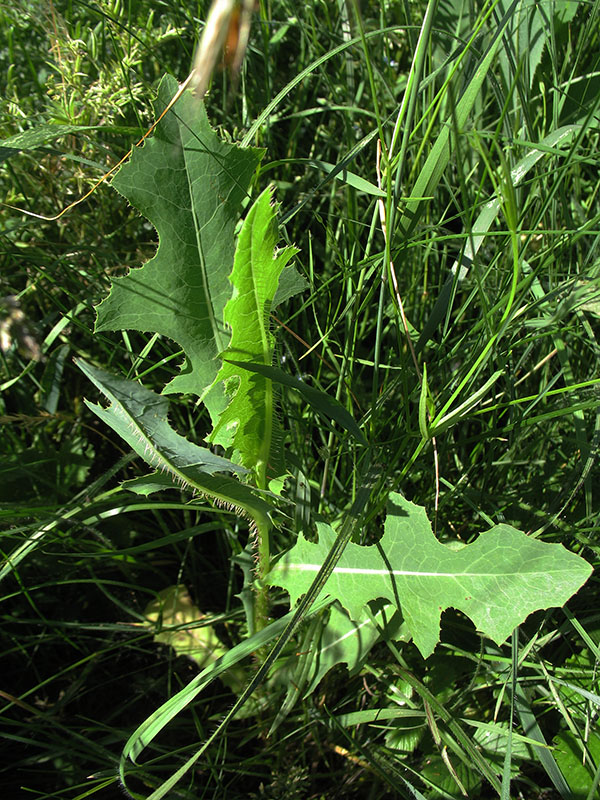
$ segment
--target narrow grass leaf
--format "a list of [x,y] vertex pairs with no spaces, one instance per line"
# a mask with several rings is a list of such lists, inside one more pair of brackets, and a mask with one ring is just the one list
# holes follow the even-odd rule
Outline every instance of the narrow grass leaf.
[[[141,753],[170,721],[191,702],[216,678],[282,634],[294,616],[294,612],[290,611],[283,617],[273,622],[247,639],[241,642],[191,680],[189,684],[158,708],[137,727],[124,746],[121,758],[120,767],[121,778],[124,782],[127,759],[135,762]],[[315,614],[326,607],[330,601],[323,599],[314,604],[307,616]]]
[[284,372],[278,368],[270,365],[247,362],[230,361],[234,365],[262,375],[268,379],[298,391],[310,405],[328,424],[332,421],[336,422],[360,443],[366,446],[368,444],[366,438],[354,419],[341,403],[325,392],[309,385],[294,376]]
[[[432,197],[450,160],[450,136],[453,120],[460,130],[464,128],[470,113],[479,95],[484,81],[493,63],[497,51],[516,4],[516,0],[511,5],[498,27],[492,40],[454,110],[452,119],[448,119],[441,129],[435,141],[410,193],[412,197]],[[425,201],[413,199],[407,202],[399,222],[400,230],[405,238],[413,231],[425,209]]]
[[[468,275],[474,259],[485,239],[486,235],[499,214],[501,206],[500,199],[496,197],[486,203],[473,224],[473,230],[467,241],[461,258],[453,263],[449,274],[437,298],[433,308],[423,328],[416,347],[417,354],[426,345],[447,315],[450,306],[454,285],[464,280]],[[516,188],[533,167],[547,154],[566,156],[569,151],[561,149],[560,145],[569,143],[575,133],[580,131],[581,125],[568,125],[560,128],[545,137],[536,145],[531,145],[532,149],[516,165],[510,172],[510,181]]]
[[[35,150],[45,147],[50,143],[63,136],[73,135],[103,128],[103,125],[90,125],[51,124],[45,123],[10,137],[0,140],[0,164],[22,151]],[[127,133],[136,133],[137,129],[126,128],[118,130]]]
[[543,768],[561,797],[570,800],[571,796],[571,791],[551,751],[548,746],[541,729],[534,714],[528,697],[522,685],[517,683],[515,689],[515,707],[518,713],[525,736],[538,742],[540,746],[535,746],[534,749]]

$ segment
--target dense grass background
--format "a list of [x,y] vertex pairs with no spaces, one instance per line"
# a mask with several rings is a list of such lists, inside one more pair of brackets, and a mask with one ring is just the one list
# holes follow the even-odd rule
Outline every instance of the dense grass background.
[[[386,491],[397,490],[426,508],[440,538],[470,541],[493,523],[506,522],[578,553],[595,565],[599,554],[597,489],[600,282],[598,168],[600,47],[597,2],[518,3],[511,10],[512,21],[464,121],[459,108],[509,3],[439,2],[428,5],[431,24],[419,40],[427,5],[420,2],[355,2],[260,0],[239,84],[218,71],[206,101],[209,118],[224,136],[267,148],[254,190],[276,183],[283,235],[302,250],[296,262],[312,288],[282,310],[279,349],[285,369],[310,379],[345,403],[379,449],[380,491],[372,500],[370,537],[378,534]],[[240,573],[229,560],[245,543],[246,527],[233,516],[167,493],[145,501],[118,488],[120,480],[146,471],[81,403],[94,392],[70,361],[77,355],[160,391],[183,359],[173,342],[132,332],[93,335],[94,305],[107,294],[110,278],[144,262],[156,249],[154,229],[105,184],[56,222],[25,215],[11,206],[48,218],[78,198],[127,152],[151,123],[155,82],[166,71],[184,80],[209,4],[130,0],[23,0],[0,6],[0,135],[5,139],[30,129],[41,134],[33,147],[2,153],[1,295],[19,297],[20,310],[5,301],[0,374],[2,553],[12,559],[3,570],[0,704],[4,755],[0,781],[6,797],[121,797],[115,770],[123,744],[136,726],[198,671],[192,662],[155,643],[144,622],[144,607],[167,585],[184,583],[227,645],[244,636],[239,605]],[[313,695],[296,704],[273,738],[265,736],[287,689],[275,681],[264,691],[262,711],[234,723],[172,796],[228,798],[409,797],[406,780],[428,798],[510,796],[502,771],[507,739],[497,733],[515,717],[511,771],[511,798],[596,798],[600,773],[598,665],[600,630],[597,582],[593,577],[568,606],[532,616],[502,649],[481,638],[459,614],[444,614],[441,646],[425,662],[411,644],[374,649],[361,674],[349,679],[341,666],[329,674]],[[280,552],[319,513],[332,523],[343,518],[354,496],[357,462],[301,401],[284,394],[281,405],[297,512],[273,545]],[[140,796],[146,796],[175,770],[233,702],[231,691],[217,681],[159,738],[154,760],[131,779]],[[210,424],[193,402],[174,396],[170,416],[177,430],[201,442]],[[388,237],[384,238],[373,189],[377,183],[376,136],[394,147],[390,166],[383,160]],[[448,131],[448,164],[427,192],[414,191],[429,154]],[[431,422],[455,410],[430,440],[419,405],[425,363]],[[500,210],[479,247],[480,213],[497,194]],[[545,153],[524,173],[518,167],[537,147]],[[302,632],[289,664],[307,645]],[[351,723],[340,715],[373,712]],[[408,337],[399,309],[400,297],[409,324]],[[75,126],[60,137],[56,125]],[[393,708],[391,719],[374,711]]]

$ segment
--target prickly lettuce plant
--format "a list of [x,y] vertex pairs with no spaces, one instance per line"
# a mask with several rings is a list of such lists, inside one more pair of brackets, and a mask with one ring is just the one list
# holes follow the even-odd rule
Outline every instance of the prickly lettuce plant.
[[[218,729],[172,777],[151,794],[154,800],[165,795],[195,762],[262,681],[282,649],[302,621],[311,616],[322,648],[304,668],[304,687],[309,693],[328,669],[340,661],[357,671],[378,638],[411,639],[426,658],[438,643],[441,612],[449,606],[463,611],[483,634],[499,644],[533,611],[563,604],[589,578],[590,565],[561,546],[544,544],[507,525],[496,525],[471,544],[454,550],[437,541],[424,511],[396,493],[388,493],[384,534],[376,544],[357,545],[373,488],[378,485],[377,442],[369,442],[347,410],[330,397],[274,367],[275,342],[270,321],[271,310],[307,286],[291,263],[297,249],[287,246],[278,250],[277,210],[270,187],[247,207],[248,190],[262,152],[224,142],[210,129],[202,103],[187,93],[116,176],[112,185],[156,227],[160,242],[155,256],[143,266],[114,281],[110,295],[98,307],[97,330],[131,329],[165,335],[181,345],[185,358],[179,374],[158,395],[141,386],[80,361],[80,367],[111,403],[107,408],[90,403],[89,407],[121,436],[154,470],[147,477],[127,482],[125,488],[144,494],[176,485],[229,508],[248,520],[254,564],[246,573],[246,594],[242,596],[247,619],[248,638],[213,662],[135,731],[124,749],[120,774],[125,784],[128,759],[134,762],[165,725],[215,678],[254,651],[266,656],[266,645],[276,640],[275,646]],[[281,478],[285,476],[284,436],[276,410],[276,393],[283,386],[302,393],[305,400],[361,454],[359,488],[342,524],[336,529],[326,521],[319,521],[314,542],[299,531],[296,544],[285,554],[271,554],[270,535],[284,500],[288,509],[293,500],[281,496]],[[222,455],[180,436],[168,422],[168,393],[191,393],[207,407],[213,424],[206,443],[221,448]],[[290,594],[292,609],[283,619],[269,621],[269,593],[275,585]],[[178,88],[173,78],[161,82],[156,111],[160,113]],[[274,727],[298,696],[291,691],[277,716]],[[330,606],[329,618],[317,615]]]

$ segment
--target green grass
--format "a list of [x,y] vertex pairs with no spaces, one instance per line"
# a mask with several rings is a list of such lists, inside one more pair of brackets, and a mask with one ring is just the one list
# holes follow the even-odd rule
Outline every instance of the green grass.
[[[501,37],[502,3],[402,2],[355,2],[260,0],[239,84],[217,71],[206,104],[210,122],[232,140],[267,148],[251,195],[275,183],[283,237],[301,250],[295,262],[311,287],[277,311],[280,367],[337,397],[377,447],[376,476],[359,542],[371,543],[380,535],[386,496],[394,490],[426,508],[439,540],[468,542],[501,521],[598,563],[599,344],[599,4],[542,3],[532,20],[529,3],[516,3]],[[121,480],[145,474],[144,464],[82,404],[95,390],[71,362],[77,356],[159,391],[178,372],[184,356],[172,341],[134,331],[94,333],[95,305],[108,294],[111,279],[154,254],[156,233],[117,193],[105,185],[54,223],[4,207],[0,240],[1,295],[17,295],[24,318],[5,304],[9,339],[1,352],[2,522],[0,697],[4,753],[0,782],[7,797],[122,798],[117,776],[120,756],[132,731],[199,673],[193,661],[153,641],[153,631],[143,625],[146,606],[166,587],[184,583],[197,606],[228,649],[245,640],[241,571],[230,557],[243,555],[248,528],[242,519],[173,491],[144,498],[120,488]],[[600,780],[600,744],[597,734],[600,621],[597,582],[593,576],[565,608],[535,613],[500,647],[478,634],[466,617],[450,610],[443,614],[441,644],[426,661],[410,641],[379,642],[355,675],[338,665],[302,696],[319,638],[324,617],[315,615],[295,634],[266,683],[168,796],[184,798],[411,798],[410,784],[425,797],[593,800]],[[165,71],[185,79],[208,5],[153,1],[22,3],[0,7],[0,74],[6,75],[0,118],[2,139],[46,125],[91,126],[10,155],[0,173],[5,204],[50,217],[81,196],[125,154],[151,123],[155,83]],[[285,524],[273,533],[272,552],[282,552],[319,519],[341,527],[360,488],[361,453],[328,429],[299,394],[283,392],[279,412],[290,457]],[[138,797],[148,797],[206,741],[237,698],[233,686],[214,680],[163,730],[127,775],[127,787]],[[171,394],[170,419],[176,431],[201,444],[211,423],[194,398]],[[289,611],[286,593],[272,595],[272,615],[279,618]],[[376,144],[384,139],[379,208]],[[247,657],[245,675],[250,678],[257,661]]]

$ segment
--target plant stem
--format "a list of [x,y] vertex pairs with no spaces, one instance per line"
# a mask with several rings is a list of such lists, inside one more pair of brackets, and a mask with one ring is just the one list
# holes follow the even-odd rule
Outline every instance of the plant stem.
[[269,606],[268,587],[262,582],[270,570],[270,533],[272,524],[267,515],[255,516],[257,548],[256,583],[254,609],[254,632],[261,630],[266,627],[269,618],[268,613]]

